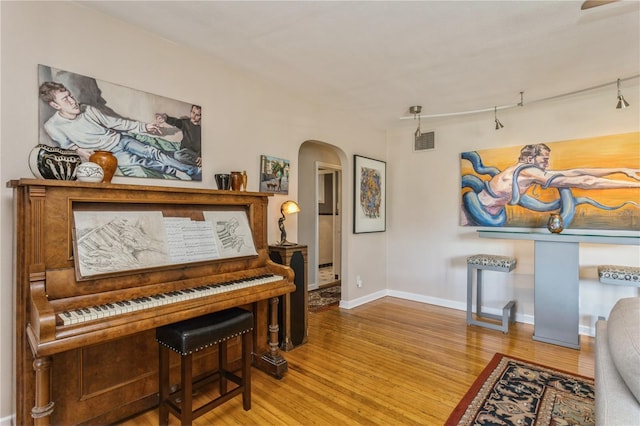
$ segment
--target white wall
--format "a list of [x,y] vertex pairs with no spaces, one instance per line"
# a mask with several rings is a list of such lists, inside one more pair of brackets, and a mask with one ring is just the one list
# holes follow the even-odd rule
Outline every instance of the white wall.
[[[494,128],[493,112],[456,118],[422,121],[423,131],[434,130],[436,150],[412,152],[415,124],[411,122],[405,128],[389,131],[388,139],[389,214],[387,256],[387,281],[390,294],[466,310],[466,259],[468,255],[484,252],[517,256],[518,268],[510,274],[493,274],[490,279],[497,285],[486,286],[489,307],[498,308],[513,297],[517,300],[517,317],[519,321],[531,322],[533,314],[533,241],[491,240],[477,238],[477,228],[459,226],[460,192],[460,153],[480,149],[559,141],[640,131],[640,108],[639,81],[635,79],[625,83],[623,92],[631,107],[623,110],[615,110],[616,98],[615,85],[592,92],[559,100],[533,104],[519,108],[499,111],[499,117],[505,127],[497,132]],[[638,294],[634,289],[599,285],[596,268],[598,264],[640,265],[640,247],[593,244],[580,244],[580,332],[589,334],[598,315],[606,316],[617,299]],[[493,293],[491,287],[502,290]],[[611,75],[612,82],[619,76]]]
[[[12,362],[12,251],[12,191],[4,187],[7,180],[32,176],[27,165],[27,155],[38,139],[37,63],[44,64],[156,94],[203,105],[203,183],[171,182],[174,186],[199,186],[214,189],[213,174],[220,171],[248,170],[250,190],[256,190],[260,153],[292,160],[290,195],[272,197],[269,208],[269,242],[278,241],[278,207],[286,199],[302,199],[309,188],[298,188],[299,167],[297,154],[302,143],[310,139],[337,146],[343,169],[343,296],[347,307],[386,293],[462,309],[465,298],[466,255],[481,251],[517,255],[520,264],[514,274],[500,278],[509,294],[516,294],[520,318],[529,319],[533,312],[533,248],[531,242],[479,240],[474,229],[458,227],[459,193],[459,152],[470,150],[638,131],[640,99],[637,80],[624,86],[624,94],[632,107],[623,111],[614,110],[615,92],[611,89],[499,113],[505,128],[494,132],[492,114],[423,122],[423,129],[436,130],[436,151],[412,153],[413,122],[386,134],[290,94],[286,89],[265,84],[205,57],[68,2],[5,2],[0,2],[1,28],[1,87],[0,192],[0,378],[0,424],[6,423],[13,411],[11,381]],[[387,161],[387,232],[352,235],[352,163],[353,153]],[[588,329],[597,315],[605,315],[617,298],[634,293],[628,289],[604,287],[596,283],[595,265],[606,262],[637,264],[640,252],[637,247],[582,245],[580,253],[582,326]],[[303,218],[287,217],[287,231],[291,240],[304,242],[298,235]],[[137,179],[115,178],[114,183],[141,183]],[[354,276],[361,275],[365,286],[356,289]],[[144,184],[164,185],[170,182],[145,179]]]
[[[214,188],[213,174],[220,171],[246,170],[249,176],[248,190],[257,191],[260,154],[266,154],[291,160],[291,184],[288,196],[275,196],[270,199],[268,241],[275,242],[279,236],[277,222],[279,205],[287,198],[298,200],[298,150],[305,140],[321,140],[340,148],[347,159],[357,153],[384,159],[386,142],[383,131],[372,129],[353,118],[347,118],[287,92],[286,88],[266,84],[216,62],[198,53],[178,46],[69,2],[0,2],[1,26],[1,149],[0,170],[1,192],[0,215],[1,268],[0,273],[0,380],[0,424],[7,423],[14,410],[12,400],[12,356],[13,352],[12,277],[13,246],[12,191],[4,186],[8,180],[32,176],[27,163],[28,153],[38,140],[37,64],[47,65],[144,91],[202,105],[203,109],[203,182],[196,183],[114,177],[113,183],[186,186]],[[384,250],[368,253],[366,261],[358,255],[371,239],[354,239],[343,252],[347,263],[358,269],[374,269],[383,287],[385,273]],[[293,215],[287,219],[287,230],[291,240],[297,241],[297,220]]]

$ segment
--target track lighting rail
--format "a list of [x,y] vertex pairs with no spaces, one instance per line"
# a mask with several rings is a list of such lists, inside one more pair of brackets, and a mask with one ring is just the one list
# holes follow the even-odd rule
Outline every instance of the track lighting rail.
[[[444,113],[418,115],[417,118],[437,118],[458,116],[476,114],[486,112],[495,112],[499,110],[503,110],[521,106],[523,106],[523,92],[521,92],[521,100],[517,103],[491,107],[480,109],[467,111]],[[571,96],[617,84],[619,88],[619,83],[635,79],[640,78],[640,74],[638,74],[633,76],[616,80],[598,85],[574,91],[535,100],[528,100],[527,105],[539,103],[554,100]],[[400,120],[415,119],[416,115],[398,117]]]

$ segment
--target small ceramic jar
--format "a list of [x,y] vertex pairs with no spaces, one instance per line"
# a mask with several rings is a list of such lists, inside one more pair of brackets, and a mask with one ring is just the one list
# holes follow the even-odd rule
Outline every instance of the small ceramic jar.
[[104,177],[104,173],[102,168],[98,164],[91,162],[82,162],[76,169],[76,176],[78,181],[85,182],[102,182]]
[[242,186],[242,176],[241,172],[237,171],[232,171],[231,173],[230,171],[231,179],[231,190],[236,191],[240,191],[240,190]]
[[547,225],[548,230],[553,233],[561,233],[564,228],[564,224],[561,215],[556,213],[552,213],[551,215],[550,213],[549,219]]
[[96,150],[89,158],[90,162],[98,164],[102,169],[104,174],[102,182],[106,183],[110,183],[117,169],[117,159],[110,151]]

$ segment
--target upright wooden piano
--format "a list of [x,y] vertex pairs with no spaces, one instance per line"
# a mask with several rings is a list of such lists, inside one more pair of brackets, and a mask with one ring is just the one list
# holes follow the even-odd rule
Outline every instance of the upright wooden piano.
[[[111,423],[157,405],[157,358],[156,327],[235,306],[251,309],[255,315],[253,365],[280,379],[288,367],[278,348],[278,297],[294,290],[292,269],[269,261],[266,226],[268,195],[263,193],[220,191],[200,189],[76,182],[51,180],[20,179],[7,184],[14,189],[16,246],[15,260],[16,386],[16,424],[98,424]],[[78,261],[80,250],[77,223],[79,217],[97,218],[136,215],[146,217],[146,212],[152,212],[152,217],[181,218],[201,223],[217,212],[233,212],[246,217],[254,248],[253,254],[190,260],[155,263],[145,258],[132,241],[119,241],[131,237],[119,228],[99,228],[101,243],[112,241],[110,247],[90,247],[89,267]],[[141,261],[141,265],[123,269],[112,268],[114,259]],[[202,356],[201,369],[208,362]]]

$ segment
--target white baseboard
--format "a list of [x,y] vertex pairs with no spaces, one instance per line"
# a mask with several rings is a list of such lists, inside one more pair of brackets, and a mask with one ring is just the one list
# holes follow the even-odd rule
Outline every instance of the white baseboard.
[[13,415],[9,415],[11,416],[1,417],[0,418],[0,426],[13,426],[15,423],[15,416]]
[[388,295],[388,290],[379,291],[350,301],[342,301],[341,299],[339,306],[346,309],[351,309],[356,307],[373,301]]
[[[392,290],[384,290],[350,301],[340,301],[340,308],[350,309],[378,299],[387,296],[429,304],[458,310],[466,312],[466,303],[410,293]],[[534,324],[534,316],[516,313],[516,322],[527,324]],[[595,327],[583,326],[582,324],[579,328],[579,335],[595,336]],[[483,308],[483,311],[498,315],[502,315],[502,310],[495,308]]]

